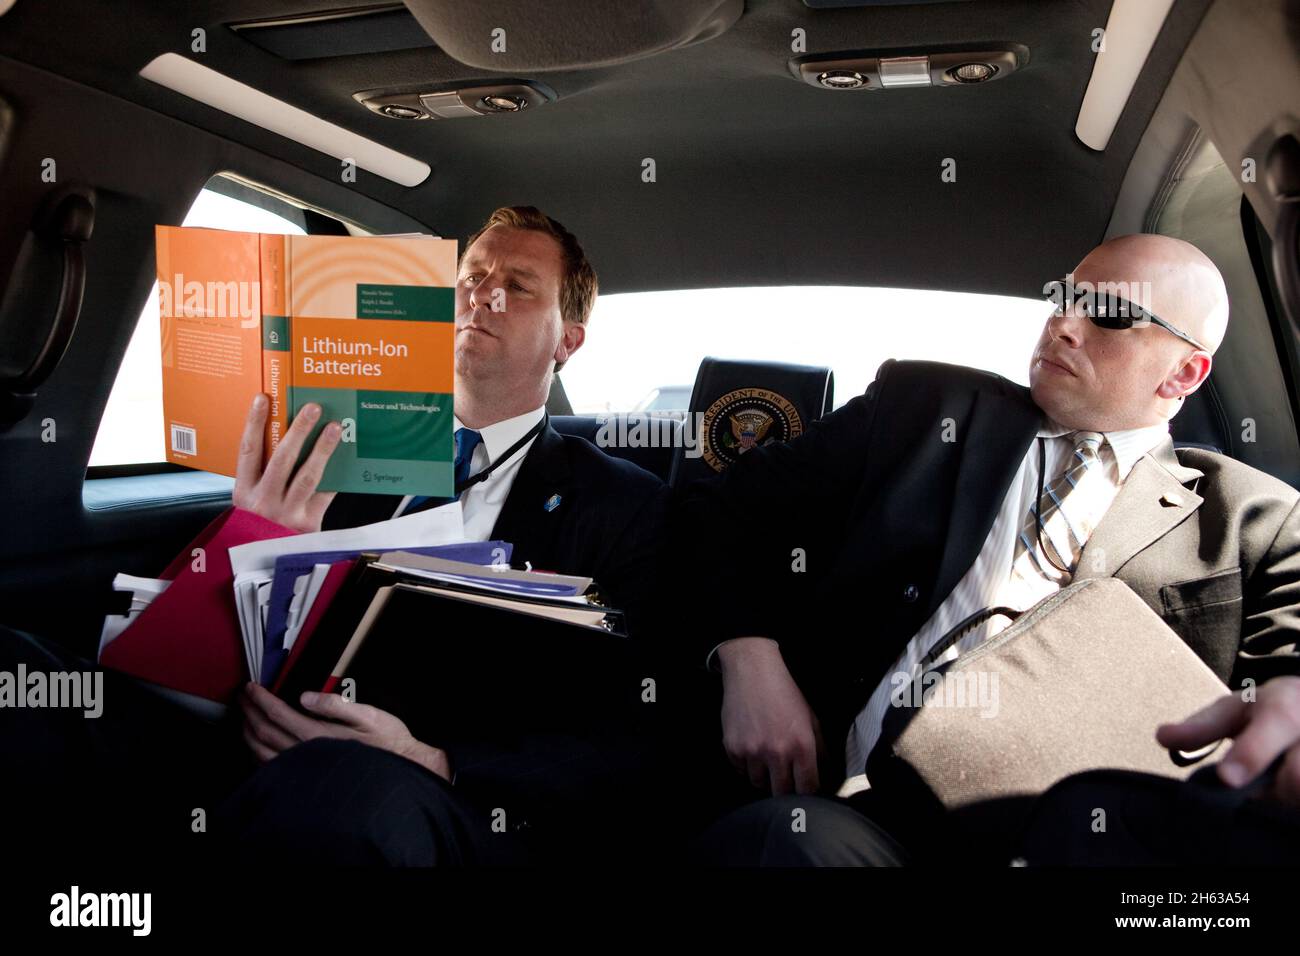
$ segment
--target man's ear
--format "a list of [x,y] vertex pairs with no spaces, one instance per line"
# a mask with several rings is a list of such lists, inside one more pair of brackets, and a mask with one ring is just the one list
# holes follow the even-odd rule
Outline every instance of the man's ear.
[[562,335],[554,354],[554,358],[557,363],[564,363],[579,349],[585,340],[585,325],[575,322],[564,322]]
[[1162,399],[1177,399],[1191,394],[1197,390],[1209,375],[1212,364],[1211,354],[1198,349],[1189,357],[1168,377],[1158,386],[1157,395]]

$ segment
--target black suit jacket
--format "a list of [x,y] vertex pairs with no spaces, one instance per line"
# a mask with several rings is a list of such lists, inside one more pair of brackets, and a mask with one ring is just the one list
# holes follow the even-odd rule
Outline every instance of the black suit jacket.
[[[656,622],[662,602],[657,576],[665,528],[667,488],[659,478],[631,463],[608,456],[584,438],[561,435],[548,425],[529,448],[492,532],[492,538],[513,543],[512,565],[593,577],[605,602],[622,609],[648,677],[657,668]],[[540,854],[588,857],[621,828],[613,817],[626,809],[625,795],[642,791],[646,780],[654,778],[654,731],[644,724],[635,726],[620,724],[593,738],[539,734],[523,726],[512,739],[467,745],[453,741],[430,741],[448,750],[457,790],[481,807],[506,807],[512,827],[524,829]],[[391,518],[402,498],[391,495],[339,494],[324,517],[323,528],[350,527]],[[559,494],[560,504],[548,512],[543,504]],[[638,719],[658,718],[649,711]]]
[[[792,442],[749,452],[722,477],[689,488],[674,517],[679,551],[706,548],[724,558],[696,571],[708,575],[710,600],[694,609],[701,622],[692,650],[701,663],[711,648],[730,636],[773,636],[821,722],[833,758],[852,720],[909,641],[972,565],[992,526],[1006,490],[1043,420],[1027,389],[992,374],[935,363],[890,361],[867,390]],[[1168,441],[1138,461],[1081,555],[1077,578],[1114,575],[1125,581],[1223,680],[1232,684],[1300,671],[1300,522],[1295,489],[1228,457],[1200,450],[1179,450]]]

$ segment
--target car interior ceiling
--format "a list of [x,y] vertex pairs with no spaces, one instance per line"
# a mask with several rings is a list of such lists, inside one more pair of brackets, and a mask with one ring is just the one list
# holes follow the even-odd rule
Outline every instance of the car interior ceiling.
[[[95,199],[94,235],[86,244],[85,293],[75,337],[26,418],[0,432],[0,475],[21,494],[6,498],[0,538],[0,595],[9,625],[29,626],[38,609],[53,635],[93,641],[115,570],[150,575],[224,505],[203,495],[131,509],[87,512],[82,482],[101,415],[153,279],[153,224],[180,222],[197,192],[217,173],[228,172],[371,232],[427,232],[463,239],[498,205],[536,204],[581,236],[607,293],[736,286],[858,285],[1035,296],[1109,234],[1158,229],[1196,241],[1213,255],[1246,236],[1251,269],[1226,270],[1235,320],[1209,389],[1175,421],[1178,440],[1212,446],[1300,485],[1300,453],[1295,424],[1294,337],[1268,287],[1260,288],[1278,208],[1262,176],[1227,189],[1203,146],[1210,142],[1231,172],[1243,157],[1263,157],[1296,110],[1298,36],[1288,0],[1180,0],[1174,5],[1105,150],[1089,149],[1073,129],[1095,60],[1087,38],[1107,20],[1111,0],[964,0],[960,2],[827,5],[787,0],[701,1],[703,39],[672,35],[676,24],[626,16],[600,0],[575,0],[564,8],[569,41],[536,48],[504,70],[468,65],[447,53],[482,21],[536,26],[541,6],[522,0],[446,3],[436,18],[427,2],[378,3],[354,16],[268,27],[331,8],[330,0],[223,0],[202,5],[114,0],[17,2],[0,20],[0,373],[11,377],[39,348],[59,286],[30,252],[30,226],[55,190],[85,189]],[[180,53],[327,121],[429,164],[429,177],[411,188],[361,169],[343,182],[338,160],[142,78],[140,69],[164,53]],[[1023,47],[1024,64],[1004,79],[977,86],[845,94],[814,88],[791,73],[791,30],[806,30],[807,53],[914,53]],[[377,115],[354,98],[364,90],[433,91],[507,79],[529,81],[555,98],[515,115],[414,122]],[[575,62],[574,51],[607,36],[612,48],[600,62]],[[1250,416],[1268,424],[1253,442],[1234,440]],[[72,606],[52,599],[74,587],[97,598]],[[946,158],[957,159],[957,181],[936,188]],[[46,420],[57,422],[57,442],[41,442]],[[56,185],[41,178],[47,159],[57,163]],[[204,30],[205,52],[191,53],[195,29]],[[642,181],[645,159],[654,159],[654,182]]]

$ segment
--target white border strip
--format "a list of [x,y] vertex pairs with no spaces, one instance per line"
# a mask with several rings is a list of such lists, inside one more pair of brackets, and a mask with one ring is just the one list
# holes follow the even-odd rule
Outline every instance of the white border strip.
[[1103,50],[1098,54],[1076,123],[1076,135],[1087,146],[1098,151],[1105,150],[1158,35],[1175,0],[1114,0],[1104,34]]
[[155,58],[139,72],[142,77],[169,89],[340,160],[351,159],[361,168],[407,187],[417,186],[430,175],[431,168],[428,164],[354,133],[189,59],[174,53],[166,53]]

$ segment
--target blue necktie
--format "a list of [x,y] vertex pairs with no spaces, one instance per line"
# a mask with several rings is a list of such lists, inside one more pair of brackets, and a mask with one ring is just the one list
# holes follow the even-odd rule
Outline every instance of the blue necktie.
[[[469,478],[471,463],[475,449],[482,441],[481,432],[463,427],[455,431],[454,438],[455,450],[454,479],[457,485]],[[443,505],[458,499],[458,494],[448,497],[414,496],[402,512],[403,516]]]

